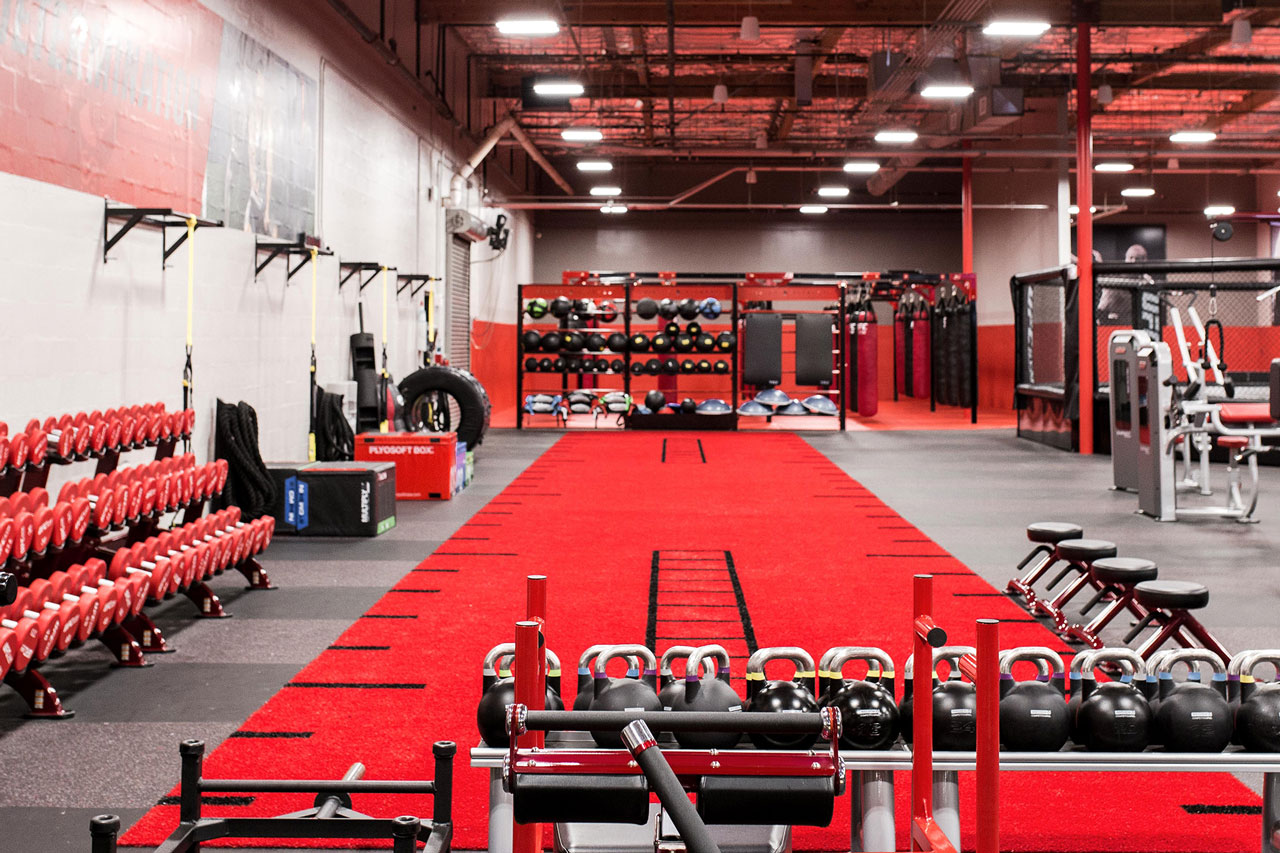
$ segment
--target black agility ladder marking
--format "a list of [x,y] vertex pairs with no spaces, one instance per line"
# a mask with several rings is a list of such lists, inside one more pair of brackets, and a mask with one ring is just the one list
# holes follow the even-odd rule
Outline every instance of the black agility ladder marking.
[[1197,815],[1215,814],[1236,815],[1249,815],[1254,816],[1262,814],[1262,805],[1225,805],[1203,804],[1185,804],[1181,806],[1188,814]]
[[302,688],[343,689],[424,689],[427,685],[423,683],[339,683],[317,682],[289,682],[284,685],[285,687]]
[[391,649],[390,645],[330,645],[327,650],[349,650],[372,651],[386,651]]
[[700,439],[696,439],[691,443],[688,438],[670,439],[663,438],[661,454],[661,462],[706,464],[706,454]]
[[[202,795],[200,799],[203,805],[218,806],[248,806],[253,804],[257,799],[253,796]],[[180,796],[166,796],[157,801],[157,805],[164,806],[172,806],[181,804]]]
[[[699,551],[675,549],[667,551],[656,550],[652,552],[646,644],[657,652],[657,641],[688,642],[696,645],[717,640],[722,644],[743,643],[749,655],[759,649],[731,551]],[[658,634],[658,625],[714,623],[726,625],[724,632],[716,636],[697,636]],[[738,610],[738,619],[700,618],[693,614],[688,618],[681,618],[682,613],[688,613],[691,608],[732,608]],[[708,603],[672,600],[672,596],[685,596],[691,594],[709,594],[728,597],[732,595],[733,603],[719,601]],[[695,567],[681,565],[686,562],[717,563]],[[691,578],[682,575],[692,572],[699,573]],[[689,556],[702,553],[708,556]]]
[[410,571],[412,572],[425,573],[459,573],[461,570],[454,568],[416,568]]
[[365,614],[360,618],[383,619],[417,619],[419,615],[415,614]]
[[312,737],[313,732],[263,731],[237,731],[232,733],[229,737],[234,738],[270,738],[293,739],[303,739]]
[[393,588],[387,592],[396,593],[421,593],[428,594],[439,593],[440,589],[397,589]]

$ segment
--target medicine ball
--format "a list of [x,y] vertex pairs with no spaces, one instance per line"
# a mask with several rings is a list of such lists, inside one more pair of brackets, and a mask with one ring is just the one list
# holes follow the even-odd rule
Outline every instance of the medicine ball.
[[693,350],[694,346],[694,340],[692,336],[687,333],[682,332],[674,338],[674,347],[677,352],[689,352]]
[[547,352],[554,352],[559,350],[563,343],[561,335],[557,332],[552,331],[543,336],[541,342],[542,349]]
[[584,346],[584,339],[582,335],[576,332],[568,332],[563,337],[562,346],[564,350],[571,352],[580,352]]
[[561,357],[557,357],[552,361],[553,370],[557,372],[564,372],[566,365],[565,359]]
[[646,360],[645,368],[646,373],[650,375],[658,375],[661,371],[661,363],[657,358]]
[[732,332],[722,332],[716,337],[715,344],[717,349],[724,352],[732,351],[736,341],[736,337]]
[[580,299],[574,299],[574,312],[582,315],[591,314],[594,310],[594,303],[589,299]]
[[699,312],[699,307],[697,302],[691,298],[684,298],[678,305],[677,309],[680,316],[686,320],[691,320],[698,316]]
[[672,346],[672,338],[663,332],[656,333],[652,340],[652,347],[655,352],[666,352],[670,350]]
[[730,367],[729,363],[723,360],[717,360],[714,364],[713,369],[716,374],[724,374],[730,372]]
[[625,335],[619,332],[614,332],[607,338],[607,346],[610,351],[617,353],[621,353],[627,351],[627,339]]
[[687,324],[685,331],[696,339],[698,335],[702,332],[702,326],[696,321]]
[[609,371],[609,362],[605,359],[597,359],[593,361],[592,371],[598,373],[604,373]]
[[586,339],[586,348],[592,352],[601,352],[605,350],[606,346],[606,340],[604,336],[598,333],[590,333]]
[[538,371],[539,367],[538,359],[532,357],[525,359],[524,366],[525,370],[529,372],[534,372]]
[[620,359],[613,359],[610,363],[610,370],[615,373],[623,373],[625,370],[625,363]]
[[660,390],[655,389],[648,391],[645,397],[645,407],[656,413],[665,407],[666,401],[665,395]]
[[522,342],[524,351],[539,351],[541,342],[541,336],[537,331],[531,330],[527,330],[522,335]]
[[703,333],[695,337],[695,345],[697,350],[701,352],[710,352],[715,350],[716,346],[716,340],[708,333]]
[[581,372],[583,369],[583,361],[580,357],[572,356],[566,360],[566,368],[568,372]]
[[531,318],[539,319],[545,316],[549,310],[549,304],[546,299],[540,297],[530,300],[526,307],[526,312]]
[[647,352],[650,347],[650,341],[646,336],[640,333],[637,333],[632,335],[629,341],[629,349],[633,352]]
[[701,314],[707,319],[713,320],[718,318],[722,312],[721,304],[717,298],[709,297],[702,301],[699,307]]
[[679,364],[677,360],[673,358],[666,358],[663,363],[663,369],[666,374],[677,374],[679,371]]
[[700,359],[697,364],[697,372],[702,373],[711,373],[713,369],[712,363],[706,359]]
[[548,357],[544,357],[539,362],[539,370],[543,372],[550,372],[552,369],[552,360]]
[[644,363],[640,361],[633,361],[630,366],[630,372],[634,375],[640,375],[644,373]]
[[697,406],[694,400],[690,398],[684,398],[680,404],[680,412],[686,414],[692,414],[696,413]]
[[677,304],[668,298],[664,298],[658,304],[658,313],[662,318],[670,320],[675,318],[678,312]]
[[673,338],[681,332],[681,328],[678,322],[672,321],[666,324],[663,330],[669,337]]
[[618,311],[613,301],[606,299],[601,302],[597,309],[597,315],[602,322],[606,323],[610,323],[616,320],[618,315]]
[[550,302],[550,310],[552,315],[558,318],[564,318],[568,316],[572,309],[572,304],[568,298],[564,296],[558,296]]
[[696,371],[696,363],[689,359],[684,359],[679,366],[682,373],[692,373]]
[[635,307],[635,313],[643,319],[652,319],[658,315],[659,308],[658,304],[655,300],[646,297],[638,301]]

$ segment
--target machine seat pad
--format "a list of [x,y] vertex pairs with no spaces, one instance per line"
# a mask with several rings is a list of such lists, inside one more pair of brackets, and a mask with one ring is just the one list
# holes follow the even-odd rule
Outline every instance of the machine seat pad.
[[1027,538],[1034,543],[1056,544],[1066,539],[1078,539],[1083,537],[1083,527],[1077,524],[1061,522],[1036,522],[1027,526],[1026,530]]
[[1135,588],[1135,599],[1143,606],[1149,609],[1177,609],[1190,610],[1204,608],[1209,602],[1209,589],[1202,584],[1184,581],[1156,581],[1140,582]]
[[1102,540],[1081,538],[1063,540],[1057,543],[1057,553],[1059,557],[1066,560],[1087,563],[1097,559],[1115,557],[1117,553],[1117,545],[1113,542]]
[[1091,566],[1093,575],[1096,580],[1107,583],[1131,584],[1158,579],[1158,569],[1155,563],[1149,560],[1140,558],[1113,557],[1095,560]]
[[1273,420],[1269,403],[1225,403],[1220,406],[1219,414],[1220,420],[1225,424],[1271,424]]

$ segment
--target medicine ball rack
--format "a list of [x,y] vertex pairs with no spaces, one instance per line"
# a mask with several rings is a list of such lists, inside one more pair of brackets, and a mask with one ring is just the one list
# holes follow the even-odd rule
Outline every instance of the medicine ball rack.
[[[960,849],[960,772],[978,771],[976,853],[994,853],[999,850],[999,773],[1004,772],[1219,772],[1263,774],[1260,853],[1280,853],[1280,754],[1243,752],[1236,746],[1223,753],[1175,753],[1152,749],[1142,752],[1090,752],[1077,748],[1054,752],[1000,751],[998,677],[985,677],[998,671],[999,627],[997,620],[977,620],[977,656],[965,655],[960,662],[961,671],[978,685],[977,748],[975,752],[933,752],[932,747],[932,702],[921,702],[912,718],[915,749],[903,744],[888,750],[839,750],[839,759],[850,772],[851,851],[896,851],[894,771],[912,772],[911,825],[912,849],[940,852]],[[533,825],[513,824],[511,795],[503,787],[504,771],[535,755],[550,768],[560,753],[583,755],[580,748],[594,743],[571,732],[548,735],[530,724],[508,749],[480,744],[471,750],[470,765],[490,770],[489,850],[493,853],[524,853],[538,836]],[[546,647],[547,578],[530,575],[527,581],[527,621],[516,623],[515,698],[532,714],[539,709],[545,692],[545,660],[538,651]],[[915,659],[925,659],[931,648],[945,644],[945,633],[933,619],[932,576],[919,574],[913,578],[913,615],[911,625]],[[738,754],[756,756],[756,762],[788,753],[747,749],[720,751],[718,758]],[[602,767],[611,751],[591,749]],[[684,750],[670,750],[673,767]],[[653,716],[635,712],[635,718]]]
[[[747,383],[741,349],[747,317],[759,314],[775,315],[793,325],[798,315],[830,315],[834,329],[847,331],[833,335],[831,380],[805,390],[831,398],[838,408],[838,430],[845,430],[848,412],[858,412],[853,370],[858,362],[850,343],[854,305],[873,301],[888,304],[895,315],[904,297],[927,307],[928,335],[911,336],[914,357],[929,357],[924,383],[928,385],[931,412],[940,404],[969,407],[971,423],[977,421],[977,351],[976,286],[973,274],[926,274],[914,271],[839,273],[711,273],[564,271],[561,284],[527,284],[517,287],[516,405],[518,429],[536,426],[570,427],[569,419],[557,414],[531,414],[525,407],[526,394],[533,392],[564,397],[577,389],[592,392],[621,391],[634,398],[655,385],[673,403],[688,394],[725,399],[736,413],[740,403],[766,387]],[[651,357],[647,352],[610,352],[624,366],[620,376],[616,371],[529,370],[526,360],[562,357],[561,349],[526,352],[523,343],[525,332],[622,332],[630,342],[633,334],[662,330],[667,318],[641,319],[634,311],[642,300],[717,298],[728,309],[717,319],[696,318],[707,331],[733,331],[738,341],[728,355],[729,374],[695,375],[691,384],[679,374],[658,374],[656,383],[639,380],[650,373],[635,374],[635,366]],[[777,415],[741,419],[735,414],[719,416],[634,413],[622,422],[630,428],[747,428],[754,424],[768,426]],[[589,301],[612,300],[618,308],[616,321],[605,325],[589,312],[578,325],[570,316],[530,318],[525,309],[532,299],[551,301],[558,297]],[[771,384],[787,387],[786,378],[795,379],[795,346],[783,353],[782,381]],[[899,399],[899,372],[915,366],[906,357],[893,359],[894,399]],[[895,354],[906,346],[904,323],[893,322]],[[613,376],[616,387],[603,388],[595,376]],[[539,382],[542,373],[558,374],[558,380]],[[908,396],[917,396],[920,389],[913,384]]]

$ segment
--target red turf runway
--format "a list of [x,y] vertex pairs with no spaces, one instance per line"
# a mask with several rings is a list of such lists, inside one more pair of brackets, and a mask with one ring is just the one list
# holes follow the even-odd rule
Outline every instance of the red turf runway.
[[[725,639],[739,691],[747,652],[755,647],[799,645],[817,656],[834,645],[880,645],[901,665],[909,648],[911,575],[932,571],[939,619],[956,643],[972,643],[975,618],[1002,618],[1002,645],[1044,645],[1067,651],[1057,638],[797,436],[784,433],[613,433],[566,435],[383,598],[205,760],[208,776],[337,778],[354,759],[367,764],[366,778],[429,778],[432,743],[443,738],[458,741],[455,847],[484,849],[488,772],[467,767],[467,750],[478,741],[474,720],[483,654],[496,643],[510,640],[524,605],[523,577],[533,572],[549,575],[548,645],[562,657],[567,695],[572,693],[577,655],[591,643],[651,642],[659,651],[681,640]],[[1072,774],[1006,773],[1002,778],[1002,840],[1008,850],[1087,851],[1231,851],[1257,848],[1260,799],[1227,774]],[[796,849],[849,849],[848,800],[841,798],[832,828],[796,830]],[[264,796],[206,806],[206,814],[259,815],[309,807],[307,797]],[[123,840],[130,844],[157,844],[177,823],[177,805],[158,805]],[[356,799],[356,807],[377,815],[430,814],[425,798]],[[906,849],[907,778],[897,779],[900,849]],[[962,775],[962,802],[973,804],[972,775]],[[1008,536],[1018,540],[1028,519],[1009,519]],[[965,841],[973,844],[972,809],[965,805]]]

